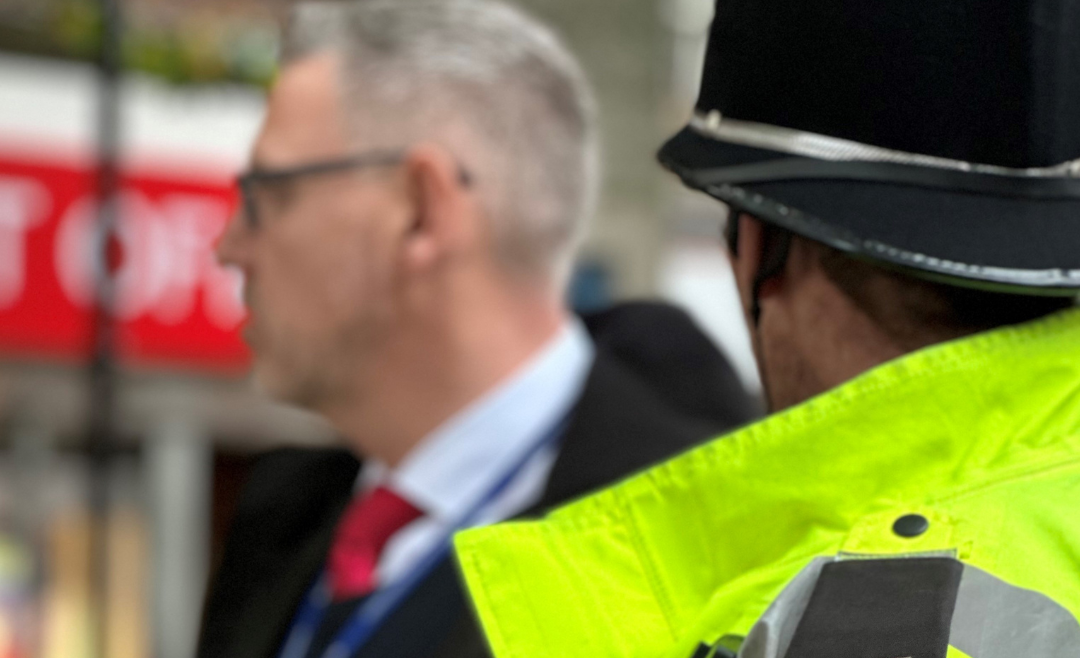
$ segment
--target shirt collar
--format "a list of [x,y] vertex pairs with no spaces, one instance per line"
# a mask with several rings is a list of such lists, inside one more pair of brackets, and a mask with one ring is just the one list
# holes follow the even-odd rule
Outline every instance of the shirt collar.
[[595,349],[585,327],[574,317],[538,352],[507,379],[452,417],[419,443],[396,469],[388,469],[385,464],[372,460],[366,461],[359,484],[365,488],[380,484],[387,486],[433,517],[451,522],[470,510],[529,449],[570,412],[583,387],[593,360]]

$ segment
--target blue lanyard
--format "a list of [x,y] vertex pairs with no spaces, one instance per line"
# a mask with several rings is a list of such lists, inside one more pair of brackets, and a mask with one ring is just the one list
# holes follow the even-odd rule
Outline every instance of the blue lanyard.
[[[392,585],[378,590],[368,598],[350,618],[328,647],[321,658],[349,658],[365,645],[383,624],[451,552],[451,541],[454,534],[475,524],[485,509],[507,490],[534,457],[561,437],[568,424],[568,419],[564,419],[543,435],[530,448],[471,509],[461,516],[418,563],[416,567]],[[277,658],[305,658],[330,604],[330,589],[324,572],[309,591],[293,622],[285,643]]]

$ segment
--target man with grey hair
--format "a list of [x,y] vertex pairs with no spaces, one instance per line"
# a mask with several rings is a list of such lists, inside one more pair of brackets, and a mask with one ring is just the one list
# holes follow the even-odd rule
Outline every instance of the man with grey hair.
[[597,189],[595,121],[591,93],[578,65],[553,34],[518,10],[492,0],[355,0],[300,3],[290,26],[284,60],[253,155],[253,169],[239,180],[245,205],[220,242],[219,258],[244,272],[256,383],[271,396],[325,416],[342,435],[345,449],[283,451],[262,459],[242,496],[207,605],[199,658],[302,658],[368,656],[464,656],[483,650],[448,555],[449,537],[458,529],[539,511],[603,485],[747,419],[750,407],[728,364],[681,313],[655,304],[621,307],[582,321],[570,315],[563,302],[569,270]]

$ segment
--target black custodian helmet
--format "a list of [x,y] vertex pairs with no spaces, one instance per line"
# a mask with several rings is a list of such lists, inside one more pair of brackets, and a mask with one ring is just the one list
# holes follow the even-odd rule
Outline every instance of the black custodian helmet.
[[1025,294],[1074,295],[1080,288],[1080,0],[816,0],[719,0],[710,36],[700,97],[691,123],[663,146],[658,158],[685,183],[759,219],[853,255],[955,285]]

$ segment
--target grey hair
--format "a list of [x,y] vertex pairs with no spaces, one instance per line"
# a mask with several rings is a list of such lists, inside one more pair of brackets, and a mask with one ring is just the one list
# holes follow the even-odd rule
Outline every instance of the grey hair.
[[600,182],[595,100],[580,64],[551,30],[513,6],[495,0],[310,0],[297,4],[285,42],[285,62],[327,50],[342,57],[344,103],[358,107],[357,127],[366,146],[399,147],[407,140],[435,140],[449,148],[475,180],[501,262],[527,274],[552,276],[563,286],[593,210]]

